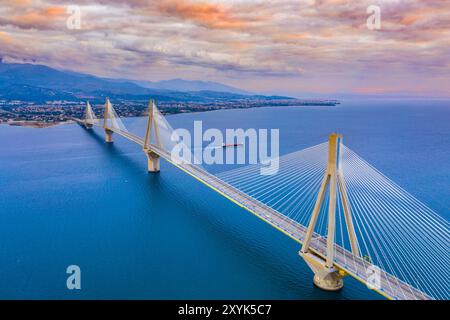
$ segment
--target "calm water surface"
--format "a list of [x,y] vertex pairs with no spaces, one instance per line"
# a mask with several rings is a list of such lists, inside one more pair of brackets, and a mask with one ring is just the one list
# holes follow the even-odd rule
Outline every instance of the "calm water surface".
[[[255,217],[163,161],[161,174],[146,175],[146,159],[139,147],[117,136],[113,145],[105,145],[101,130],[87,131],[76,125],[65,125],[44,129],[21,128],[2,125],[0,131],[0,299],[52,298],[193,299],[239,298],[252,299],[375,299],[380,297],[352,278],[345,278],[345,288],[337,293],[326,293],[312,286],[312,273],[298,255],[299,245]],[[445,101],[359,102],[351,101],[336,107],[297,107],[232,110],[170,116],[169,120],[173,127],[191,128],[193,120],[203,120],[204,128],[280,128],[281,154],[288,153],[326,141],[328,134],[336,130],[344,134],[345,144],[390,178],[444,217],[449,220],[450,187],[450,103]],[[66,267],[72,264],[80,265],[82,273],[82,289],[77,291],[66,290]],[[141,125],[142,120],[130,119],[125,122],[133,129]]]

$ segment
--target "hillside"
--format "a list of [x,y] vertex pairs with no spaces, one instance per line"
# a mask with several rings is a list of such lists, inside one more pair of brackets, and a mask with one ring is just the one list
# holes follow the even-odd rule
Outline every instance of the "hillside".
[[[217,83],[197,81],[190,81],[178,79],[171,81],[163,81],[159,83],[153,83],[153,88],[141,86],[132,81],[102,78],[86,74],[57,70],[43,65],[25,64],[8,64],[0,62],[0,100],[18,100],[38,103],[48,101],[64,100],[73,101],[89,99],[94,102],[103,101],[105,97],[127,100],[145,100],[151,97],[160,101],[185,102],[206,102],[212,100],[269,99],[288,99],[290,98],[273,96],[269,97],[254,95]],[[180,90],[176,89],[179,84]]]

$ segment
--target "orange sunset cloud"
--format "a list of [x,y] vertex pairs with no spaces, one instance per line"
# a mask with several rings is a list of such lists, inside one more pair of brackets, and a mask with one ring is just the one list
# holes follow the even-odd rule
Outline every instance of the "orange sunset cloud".
[[4,41],[3,42],[8,44],[12,42],[12,38],[5,32],[0,31],[0,41]]
[[59,6],[50,6],[45,8],[36,9],[34,8],[26,9],[25,12],[20,12],[11,16],[10,20],[12,24],[13,23],[26,28],[43,28],[47,27],[56,20],[62,18],[66,17],[66,8]]
[[192,21],[197,24],[206,26],[210,28],[224,29],[235,28],[240,28],[246,25],[246,21],[235,17],[231,11],[223,5],[203,2],[181,1],[165,1],[160,3],[158,7],[163,13],[183,19]]

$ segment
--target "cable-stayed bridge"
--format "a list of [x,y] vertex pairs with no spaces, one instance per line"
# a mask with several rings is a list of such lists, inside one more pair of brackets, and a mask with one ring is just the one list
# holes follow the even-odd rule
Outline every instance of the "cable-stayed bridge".
[[128,132],[108,99],[102,118],[98,120],[88,102],[84,119],[73,119],[87,128],[95,126],[103,128],[106,142],[110,143],[115,133],[139,145],[147,156],[149,172],[159,172],[162,158],[264,221],[302,245],[299,253],[315,273],[314,283],[324,290],[339,290],[343,285],[343,277],[349,275],[365,284],[388,299],[409,300],[449,299],[450,275],[448,266],[450,262],[448,222],[371,166],[350,149],[343,145],[341,135],[332,134],[329,141],[279,158],[279,173],[272,175],[260,175],[260,165],[251,165],[213,175],[198,165],[194,165],[174,156],[172,139],[173,129],[157,108],[154,102],[150,101],[146,131],[144,137]]

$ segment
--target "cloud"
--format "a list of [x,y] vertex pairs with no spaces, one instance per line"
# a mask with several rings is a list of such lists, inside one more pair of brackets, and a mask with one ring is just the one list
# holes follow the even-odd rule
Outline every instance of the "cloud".
[[0,2],[0,56],[23,61],[32,61],[66,69],[89,72],[104,76],[152,80],[178,77],[203,79],[208,78],[256,90],[302,90],[316,87],[318,91],[349,91],[382,88],[388,83],[402,82],[402,90],[417,88],[417,82],[425,82],[424,92],[442,91],[450,73],[449,53],[450,34],[449,27],[450,1],[436,0],[379,0],[375,3],[381,7],[382,30],[373,31],[366,28],[366,9],[374,1],[318,0],[282,0],[274,1],[252,0],[170,0],[155,1],[139,0],[73,0],[71,5],[80,5],[82,17],[82,30],[71,30],[66,28],[66,0],[16,0]]
[[[3,15],[0,19],[0,26],[11,25],[23,29],[40,29],[42,30],[54,28],[56,22],[62,22],[67,18],[66,9],[61,6],[45,6],[41,8],[31,7],[26,6],[26,1],[17,1],[16,3],[19,7],[14,7],[9,10],[11,14],[7,15]],[[12,9],[18,9],[16,10],[10,10]]]
[[230,9],[221,4],[202,2],[172,0],[170,1],[163,1],[158,4],[158,8],[161,13],[178,18],[191,21],[195,23],[209,28],[226,29],[241,28],[247,26],[247,20],[237,18]]
[[12,39],[8,33],[0,31],[0,42],[2,42],[8,44],[12,43]]

